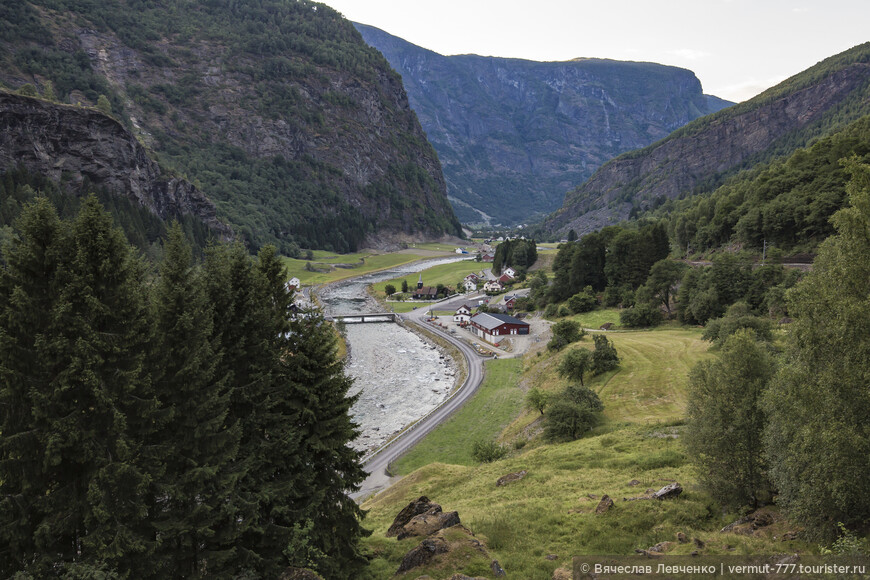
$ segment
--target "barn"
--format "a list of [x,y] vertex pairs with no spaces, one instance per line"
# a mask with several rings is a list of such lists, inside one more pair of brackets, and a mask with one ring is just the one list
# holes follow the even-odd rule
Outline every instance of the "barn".
[[490,313],[479,313],[470,318],[470,326],[472,331],[485,341],[492,343],[497,343],[503,336],[518,335],[529,335],[529,324],[509,315]]

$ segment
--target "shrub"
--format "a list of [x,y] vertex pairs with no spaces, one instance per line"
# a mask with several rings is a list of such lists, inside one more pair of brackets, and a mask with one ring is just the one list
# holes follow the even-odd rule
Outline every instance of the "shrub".
[[545,437],[551,441],[571,441],[577,439],[590,430],[598,423],[598,414],[589,409],[573,402],[566,398],[562,398],[551,405],[545,420]]
[[567,306],[563,305],[559,307],[558,316],[563,318],[566,317],[571,316],[572,312]]
[[615,348],[612,342],[605,335],[597,334],[593,336],[595,348],[592,354],[592,365],[591,370],[594,376],[617,368],[619,364],[619,359]]
[[578,341],[585,335],[585,331],[580,326],[578,322],[570,320],[563,320],[554,324],[552,328],[553,337],[548,344],[548,350],[559,350],[568,344]]
[[552,303],[547,305],[544,311],[544,317],[550,319],[557,317],[558,313],[558,306]]
[[475,441],[472,446],[472,457],[477,461],[484,463],[489,463],[501,459],[507,455],[508,450],[501,445],[493,441]]
[[568,305],[574,313],[582,313],[592,311],[597,305],[597,300],[595,296],[584,291],[576,294],[568,300]]
[[631,308],[624,310],[620,315],[620,322],[625,326],[634,328],[655,326],[661,322],[662,318],[660,310],[656,307],[646,304],[639,304]]

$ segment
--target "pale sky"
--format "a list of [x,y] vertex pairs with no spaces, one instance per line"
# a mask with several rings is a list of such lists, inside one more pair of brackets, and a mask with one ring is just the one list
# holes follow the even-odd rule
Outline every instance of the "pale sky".
[[543,61],[562,61],[582,56],[661,63],[691,69],[701,81],[705,93],[738,102],[747,99],[826,58],[870,40],[870,0],[595,0],[342,0],[324,1],[352,21],[368,24],[420,46],[445,55],[466,54],[520,58]]

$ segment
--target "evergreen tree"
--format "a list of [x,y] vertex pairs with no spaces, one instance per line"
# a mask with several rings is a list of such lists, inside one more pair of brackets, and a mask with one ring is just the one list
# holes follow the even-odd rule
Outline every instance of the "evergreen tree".
[[783,366],[765,396],[765,408],[770,418],[765,438],[771,477],[779,493],[779,500],[792,518],[808,527],[808,532],[833,538],[839,521],[851,528],[864,527],[870,518],[870,479],[870,438],[867,428],[870,411],[870,390],[866,387],[870,372],[870,297],[867,292],[870,268],[870,166],[852,160],[846,164],[853,177],[848,187],[850,206],[835,214],[833,221],[838,234],[822,243],[812,271],[789,292],[789,312],[797,319],[790,329]]
[[151,445],[156,457],[165,458],[156,486],[150,520],[160,538],[160,550],[148,567],[139,572],[140,576],[171,577],[221,576],[234,549],[227,546],[227,529],[233,527],[233,514],[226,507],[235,487],[235,476],[230,467],[238,451],[239,423],[227,424],[229,394],[224,378],[215,374],[217,362],[212,343],[212,312],[201,277],[193,268],[191,250],[179,225],[175,222],[170,229],[160,270],[160,276],[153,293],[153,308],[156,332],[153,347],[153,372],[155,391],[161,407],[160,430]]
[[0,576],[7,577],[19,570],[41,570],[50,566],[48,553],[70,555],[75,543],[74,533],[47,526],[45,520],[50,517],[48,491],[58,486],[58,473],[45,460],[48,429],[45,419],[36,415],[37,403],[48,395],[52,380],[50,365],[44,360],[45,338],[54,329],[53,318],[59,292],[58,271],[61,266],[64,229],[51,204],[44,198],[38,198],[33,204],[26,207],[16,225],[19,235],[3,248],[3,260],[7,266],[0,271],[0,474]]
[[[145,490],[151,480],[147,464],[141,460],[139,441],[152,427],[154,405],[142,362],[151,333],[142,296],[142,269],[124,240],[94,196],[88,196],[71,226],[62,228],[45,201],[39,200],[22,219],[22,237],[7,253],[8,268],[3,277],[3,293],[10,298],[3,309],[2,352],[3,398],[23,405],[12,417],[3,416],[3,465],[12,458],[15,476],[6,477],[4,468],[3,486],[17,488],[11,513],[24,517],[11,529],[19,560],[8,564],[39,576],[56,573],[72,561],[86,567],[118,566],[152,549],[146,522]],[[7,453],[25,444],[29,449],[28,458],[13,458]],[[14,382],[28,388],[24,400]]]
[[311,314],[292,320],[288,346],[287,369],[293,385],[303,397],[299,403],[304,411],[299,425],[303,443],[302,452],[313,472],[314,493],[310,496],[297,496],[297,505],[303,521],[313,521],[310,542],[329,557],[317,563],[316,569],[326,578],[355,578],[366,562],[360,551],[359,539],[372,533],[360,526],[363,513],[346,492],[357,489],[366,476],[360,462],[361,454],[347,446],[359,434],[348,412],[356,398],[346,395],[353,383],[344,373],[343,364],[336,356],[336,336],[320,315]]

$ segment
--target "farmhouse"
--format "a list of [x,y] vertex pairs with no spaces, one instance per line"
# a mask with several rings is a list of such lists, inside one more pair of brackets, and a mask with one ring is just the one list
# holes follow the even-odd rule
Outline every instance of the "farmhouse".
[[514,278],[510,276],[506,273],[504,273],[498,278],[498,282],[499,282],[504,285],[507,284],[512,284],[514,280]]
[[512,267],[508,267],[502,271],[502,273],[512,278],[516,277],[517,273]]
[[294,277],[285,283],[285,290],[288,292],[297,290],[301,288],[301,283],[300,278]]
[[490,292],[494,293],[502,291],[503,287],[501,283],[497,280],[493,280],[485,283],[483,289],[486,292]]
[[512,335],[529,335],[529,324],[511,316],[503,314],[483,313],[479,313],[470,318],[471,330],[481,338],[488,342],[495,343],[499,341],[501,337]]
[[464,325],[468,323],[471,317],[471,306],[463,305],[458,308],[454,316],[453,320],[461,325]]
[[504,305],[507,310],[513,310],[515,306],[516,301],[518,297],[517,295],[506,295],[503,302]]
[[474,280],[466,278],[464,282],[464,287],[467,292],[471,292],[477,289],[477,282]]

